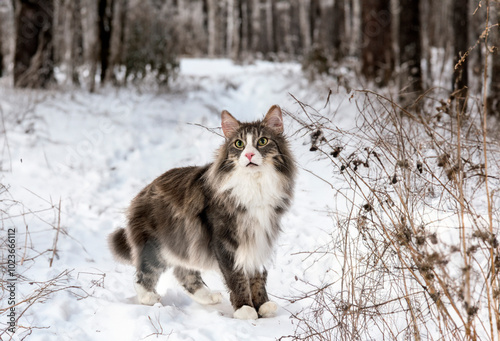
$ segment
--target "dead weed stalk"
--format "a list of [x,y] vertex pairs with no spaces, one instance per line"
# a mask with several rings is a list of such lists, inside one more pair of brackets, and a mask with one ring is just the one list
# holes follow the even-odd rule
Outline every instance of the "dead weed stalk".
[[294,339],[313,340],[406,339],[421,340],[499,340],[497,333],[500,324],[498,278],[500,263],[498,235],[500,224],[498,209],[500,201],[500,142],[489,137],[483,127],[481,105],[473,106],[476,110],[461,110],[453,105],[454,101],[441,101],[437,109],[430,107],[420,116],[402,109],[391,99],[369,91],[357,91],[354,95],[359,114],[357,130],[344,131],[337,128],[330,118],[299,102],[303,112],[289,115],[299,123],[301,132],[311,136],[311,151],[328,160],[334,174],[331,179],[321,178],[333,188],[345,188],[336,192],[335,201],[346,203],[347,210],[338,209],[331,212],[336,220],[327,249],[341,261],[341,278],[332,283],[306,283],[311,289],[302,296],[312,300],[311,307],[294,316],[299,322]]

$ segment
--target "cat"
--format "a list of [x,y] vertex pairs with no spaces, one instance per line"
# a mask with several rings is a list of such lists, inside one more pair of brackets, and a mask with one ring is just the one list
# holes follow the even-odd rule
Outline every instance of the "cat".
[[173,268],[174,275],[192,298],[202,304],[216,304],[221,302],[222,296],[208,289],[200,274],[201,270],[214,269],[220,271],[229,290],[231,303],[234,309],[234,319],[254,319],[274,316],[277,309],[277,304],[269,300],[266,290],[267,271],[264,265],[270,259],[274,243],[280,231],[280,220],[291,204],[296,170],[295,163],[283,131],[283,121],[280,106],[273,105],[263,120],[249,123],[241,123],[225,110],[221,114],[221,123],[226,142],[218,150],[214,162],[205,166],[177,168],[169,170],[143,189],[133,200],[128,211],[128,225],[113,232],[109,237],[110,248],[117,259],[134,264],[137,270],[135,287],[141,304],[152,305],[161,300],[155,288],[160,275],[169,268]]

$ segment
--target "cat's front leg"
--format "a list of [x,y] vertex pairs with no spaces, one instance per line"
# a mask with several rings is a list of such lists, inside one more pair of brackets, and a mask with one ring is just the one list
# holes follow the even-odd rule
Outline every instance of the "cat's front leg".
[[239,319],[257,319],[258,315],[253,305],[250,286],[249,277],[243,272],[245,271],[235,269],[234,264],[234,259],[229,251],[219,249],[217,255],[219,266],[225,280],[227,286],[230,292],[230,299],[235,311],[232,317]]
[[277,303],[269,301],[266,289],[267,274],[267,270],[264,268],[262,272],[257,272],[252,276],[250,278],[250,285],[252,297],[253,304],[259,316],[264,317],[273,317],[277,310]]

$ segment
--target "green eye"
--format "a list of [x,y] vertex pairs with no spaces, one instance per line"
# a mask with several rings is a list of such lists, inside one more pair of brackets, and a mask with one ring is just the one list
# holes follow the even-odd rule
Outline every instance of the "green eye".
[[261,137],[258,141],[258,145],[261,146],[265,146],[269,142],[267,138],[265,137]]
[[241,149],[244,147],[244,142],[241,140],[236,140],[235,143],[234,142],[236,148]]

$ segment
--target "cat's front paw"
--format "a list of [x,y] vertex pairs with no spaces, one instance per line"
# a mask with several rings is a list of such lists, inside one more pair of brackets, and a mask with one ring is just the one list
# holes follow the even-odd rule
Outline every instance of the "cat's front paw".
[[266,318],[273,317],[277,314],[276,313],[278,306],[275,302],[269,301],[261,305],[259,309],[258,314],[262,317]]
[[241,319],[245,320],[254,319],[252,320],[258,319],[258,315],[255,309],[254,308],[247,305],[243,305],[243,306],[236,310],[234,313],[233,317],[237,319]]

